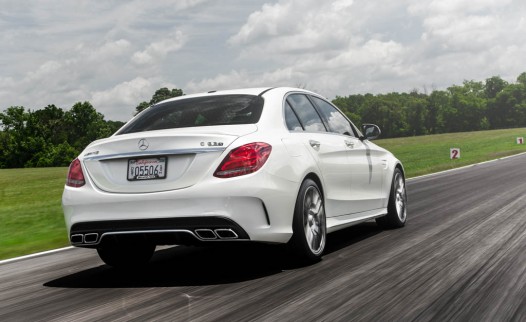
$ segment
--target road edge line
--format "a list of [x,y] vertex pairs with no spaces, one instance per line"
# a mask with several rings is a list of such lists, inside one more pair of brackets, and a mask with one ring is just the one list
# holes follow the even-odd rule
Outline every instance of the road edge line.
[[3,260],[0,260],[0,265],[9,263],[21,260],[28,259],[32,258],[46,255],[63,251],[75,248],[76,247],[71,246],[67,246],[67,247],[60,248],[58,249],[54,249],[46,251],[30,254]]

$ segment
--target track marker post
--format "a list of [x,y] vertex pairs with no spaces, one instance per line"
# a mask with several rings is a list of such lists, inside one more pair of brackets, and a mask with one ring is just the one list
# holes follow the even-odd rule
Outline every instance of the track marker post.
[[459,159],[460,157],[460,148],[450,148],[450,159]]

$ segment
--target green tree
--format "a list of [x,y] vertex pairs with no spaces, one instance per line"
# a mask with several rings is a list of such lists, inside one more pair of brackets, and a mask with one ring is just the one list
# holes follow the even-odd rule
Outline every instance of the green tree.
[[68,142],[71,146],[81,152],[88,144],[97,139],[107,137],[112,134],[109,126],[104,120],[104,116],[100,113],[96,111],[94,107],[88,102],[77,102],[71,109],[65,113],[65,119],[68,130],[69,131]]
[[175,89],[169,90],[168,88],[164,87],[157,90],[152,97],[150,101],[150,105],[153,105],[164,100],[175,97],[182,96],[184,92],[180,89]]
[[446,91],[433,91],[427,99],[427,110],[425,121],[425,126],[429,134],[433,134],[446,132],[445,131],[444,116],[449,105],[450,97]]
[[496,97],[498,93],[500,93],[508,84],[507,82],[498,76],[493,76],[493,77],[486,79],[485,85],[484,88],[485,93],[485,97],[490,99]]
[[517,84],[510,84],[490,102],[488,109],[489,120],[492,128],[505,128],[522,126],[526,125],[525,121],[524,108],[526,105],[525,85],[519,83]]
[[375,96],[371,94],[366,94],[363,104],[360,110],[363,122],[377,124],[381,129],[383,138],[402,136],[407,135],[407,122],[400,104],[398,95],[393,93],[392,94]]
[[23,167],[25,163],[29,160],[34,152],[39,149],[42,144],[41,140],[36,139],[28,135],[26,125],[29,118],[29,114],[24,107],[18,106],[13,106],[6,109],[6,111],[0,114],[0,122],[2,125],[2,133],[0,147],[0,163],[2,167],[13,168]]
[[67,141],[68,137],[67,129],[65,119],[64,120],[65,113],[62,109],[57,107],[54,105],[49,105],[40,110],[30,111],[27,123],[28,135],[35,137],[39,137],[43,138],[45,142],[52,144],[60,144]]
[[481,82],[469,81],[464,81],[463,86],[459,86],[455,85],[448,88],[451,96],[451,105],[452,111],[456,111],[453,118],[449,118],[447,126],[451,126],[450,127],[448,132],[455,132],[479,130],[487,109],[487,102],[485,98],[484,86]]
[[149,107],[151,105],[148,102],[144,101],[140,103],[138,104],[140,105],[136,106],[134,115],[136,115],[138,114]]
[[354,96],[344,97],[337,96],[332,102],[335,105],[357,126],[360,127],[362,123],[359,113],[358,109],[359,105],[355,103],[359,100],[361,95],[352,95]]
[[427,116],[427,112],[426,108],[427,104],[427,100],[425,98],[413,97],[409,102],[407,106],[407,114],[408,134],[415,136],[420,135],[426,134],[427,131],[425,125],[425,121]]
[[153,95],[150,101],[148,102],[144,101],[140,103],[139,104],[135,109],[135,114],[133,115],[136,115],[144,110],[150,106],[167,99],[184,95],[182,89],[177,89],[175,88],[171,90],[165,87],[158,89]]
[[79,153],[79,151],[71,146],[66,142],[64,142],[56,145],[50,144],[45,145],[42,150],[34,154],[32,158],[24,165],[27,167],[50,167],[65,166],[69,164]]
[[113,121],[109,120],[105,122],[107,123],[106,124],[109,129],[110,134],[111,133],[115,133],[118,130],[124,125],[125,125],[125,122],[117,121]]

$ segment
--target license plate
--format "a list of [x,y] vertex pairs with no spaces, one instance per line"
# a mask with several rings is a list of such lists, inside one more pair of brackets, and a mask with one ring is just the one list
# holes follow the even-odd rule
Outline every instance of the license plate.
[[142,180],[165,179],[166,177],[166,165],[167,157],[155,157],[151,158],[129,159],[128,162],[128,166],[127,179],[130,181]]

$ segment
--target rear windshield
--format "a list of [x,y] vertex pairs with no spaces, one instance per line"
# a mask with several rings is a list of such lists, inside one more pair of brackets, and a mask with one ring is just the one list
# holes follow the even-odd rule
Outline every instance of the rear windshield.
[[248,95],[222,95],[220,96],[209,96],[184,99],[163,103],[150,107],[142,113],[135,119],[122,128],[116,135],[123,134],[147,131],[177,128],[222,125],[245,124],[250,124],[257,123],[261,115],[263,104],[263,100],[260,96]]

